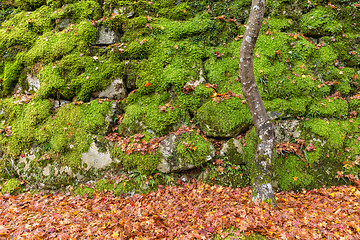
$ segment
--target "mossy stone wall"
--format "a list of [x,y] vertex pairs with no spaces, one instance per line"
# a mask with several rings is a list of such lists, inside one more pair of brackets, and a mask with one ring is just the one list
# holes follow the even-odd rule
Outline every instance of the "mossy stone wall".
[[[25,176],[35,182],[48,182],[55,185],[67,184],[73,178],[58,173],[67,166],[75,174],[91,178],[97,174],[95,170],[85,171],[80,157],[96,139],[102,139],[105,148],[112,136],[132,139],[137,134],[145,134],[149,140],[174,134],[184,127],[195,125],[198,133],[177,146],[178,157],[202,169],[208,168],[215,183],[229,184],[225,171],[243,176],[234,186],[247,183],[248,161],[252,161],[256,137],[250,137],[251,119],[239,82],[238,57],[251,1],[237,0],[210,1],[206,0],[187,1],[163,0],[144,1],[48,0],[16,1],[0,3],[0,174],[3,179]],[[331,2],[320,0],[277,0],[267,2],[265,16],[254,54],[255,76],[267,110],[275,122],[299,120],[301,130],[300,141],[291,136],[289,144],[300,143],[301,154],[289,151],[276,157],[274,167],[277,176],[274,181],[280,189],[295,189],[316,187],[322,184],[343,184],[359,177],[359,120],[360,102],[359,98],[360,52],[360,6],[352,0],[336,0]],[[144,174],[154,174],[161,154],[127,153],[120,148],[111,151],[113,158],[119,158],[120,163],[109,166],[107,170],[138,171]],[[205,164],[203,160],[211,144],[217,147],[231,138],[242,139],[244,153],[215,157],[214,162]],[[97,93],[107,88],[116,79],[123,79],[128,97],[119,101],[93,98]],[[108,44],[96,44],[101,28],[117,35],[119,42]],[[28,75],[38,78],[41,87],[33,94],[27,94]],[[42,178],[43,168],[53,165],[50,176]],[[55,101],[69,101],[60,107],[54,108]],[[188,155],[189,146],[197,150]],[[25,165],[19,161],[30,156]],[[115,103],[120,109],[111,108]]]

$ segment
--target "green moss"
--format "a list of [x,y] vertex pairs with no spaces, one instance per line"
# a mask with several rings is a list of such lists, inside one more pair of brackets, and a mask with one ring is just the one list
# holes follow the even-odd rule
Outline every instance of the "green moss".
[[248,128],[252,122],[251,116],[249,111],[247,105],[242,103],[242,100],[238,98],[233,97],[229,99],[221,101],[218,104],[214,101],[210,101],[201,106],[197,111],[196,116],[202,130],[209,136],[215,136],[222,137],[235,136],[239,134]]
[[[284,31],[290,27],[292,22],[291,19],[282,18],[284,19],[278,18],[269,18],[268,20],[267,18],[268,29],[270,30]],[[262,29],[267,30],[266,28],[264,28]]]
[[48,100],[40,100],[36,101],[32,101],[21,108],[16,108],[16,104],[7,103],[4,108],[10,118],[5,126],[11,123],[12,129],[11,137],[0,135],[0,144],[7,154],[18,155],[27,151],[32,147],[36,147],[41,149],[41,156],[48,156],[37,163],[45,165],[52,162],[56,165],[64,166],[68,166],[75,172],[79,170],[81,166],[81,154],[87,151],[94,135],[103,132],[106,124],[105,120],[105,116],[110,110],[110,103],[106,102],[100,104],[95,101],[88,104],[78,105],[70,104],[64,105],[56,111],[52,117],[52,103]]
[[114,147],[111,152],[112,156],[116,157],[124,168],[130,170],[136,169],[141,174],[149,174],[154,173],[160,161],[160,153],[159,151],[152,153],[148,153],[144,154],[136,152],[132,153],[127,153],[123,151],[122,151],[121,147]]
[[197,86],[196,86],[193,91],[188,94],[183,94],[179,96],[176,102],[176,104],[178,104],[181,109],[185,109],[192,113],[202,106],[201,105],[210,100],[210,96],[212,95],[214,90],[211,88],[206,87],[202,84],[201,84]]
[[355,99],[351,99],[349,102],[349,110],[352,111],[356,111],[358,115],[359,113],[360,115],[360,99],[353,98]]
[[309,174],[306,167],[306,163],[300,160],[300,158],[294,155],[289,155],[285,157],[278,156],[275,160],[274,165],[276,174],[276,178],[278,182],[278,185],[281,189],[286,191],[291,189],[294,190],[300,190],[311,185],[314,180],[313,176]]
[[13,178],[8,180],[1,186],[1,190],[2,194],[8,193],[11,194],[16,194],[21,192],[21,188],[22,182],[20,180]]
[[81,184],[77,186],[73,189],[75,195],[84,196],[91,198],[92,198],[95,191],[96,190],[90,187],[88,187],[82,184]]
[[155,43],[154,39],[149,38],[145,38],[139,40],[137,39],[128,43],[125,49],[123,54],[121,54],[123,59],[142,59],[147,58],[149,54],[153,51],[153,48]]
[[198,15],[192,19],[185,21],[173,21],[166,19],[161,19],[161,21],[157,21],[153,26],[156,33],[158,34],[162,34],[171,39],[175,40],[179,40],[190,36],[203,34],[212,27],[213,24],[208,15]]
[[[244,138],[229,140],[228,143],[228,147],[223,159],[224,164],[220,166],[213,166],[213,164],[209,164],[210,166],[210,170],[207,176],[202,180],[210,184],[215,184],[224,186],[228,186],[236,188],[240,188],[245,187],[250,185],[251,181],[251,170],[252,162],[254,161],[257,144],[257,137],[254,127],[252,130],[248,132]],[[239,152],[239,148],[241,148],[240,154]],[[237,142],[235,147],[235,141]]]
[[337,19],[336,13],[328,7],[318,6],[312,10],[308,13],[302,16],[300,20],[300,27],[303,32],[308,35],[314,36],[318,36],[329,35],[339,33],[342,31],[342,25]]
[[125,133],[132,134],[141,132],[145,128],[149,131],[153,131],[156,135],[161,136],[166,134],[170,131],[175,129],[177,125],[181,124],[181,120],[184,115],[184,111],[174,104],[169,98],[169,94],[156,94],[153,95],[141,97],[137,99],[136,103],[130,104],[125,107],[125,113],[120,129]]
[[105,116],[110,109],[110,104],[106,102],[100,104],[93,100],[90,104],[85,104],[78,106],[71,104],[64,105],[59,109],[54,117],[48,120],[45,126],[45,130],[47,138],[44,142],[48,142],[49,146],[55,154],[59,154],[61,157],[65,152],[68,156],[64,155],[59,159],[61,163],[70,167],[76,171],[81,166],[81,162],[80,160],[81,154],[87,151],[92,141],[93,135],[104,131],[105,120]]
[[277,98],[271,101],[264,101],[264,104],[267,111],[281,114],[280,117],[291,117],[295,118],[297,116],[305,116],[307,112],[307,108],[311,101],[311,99],[309,98],[292,98],[288,100]]
[[171,7],[161,8],[158,12],[161,17],[165,17],[169,19],[179,20],[183,20],[190,16],[191,16],[191,7],[187,4],[189,3],[181,3]]
[[328,98],[330,99],[324,99],[313,103],[309,108],[308,114],[315,117],[331,117],[342,118],[347,116],[348,114],[348,106],[347,101],[339,98],[335,99]]
[[118,182],[115,182],[104,179],[101,179],[97,181],[95,185],[96,190],[100,192],[104,191],[108,191],[112,192],[117,196],[123,193],[127,193],[135,189],[135,185],[132,181],[128,180],[125,179]]
[[212,84],[220,84],[218,92],[222,93],[228,91],[225,86],[223,90],[221,85],[226,84],[230,81],[235,85],[230,87],[235,94],[241,94],[241,88],[237,87],[238,82],[237,81],[239,74],[239,65],[238,67],[239,59],[239,54],[241,43],[241,41],[233,41],[228,44],[220,46],[213,50],[210,59],[205,62],[204,69],[207,77],[207,81]]
[[255,157],[256,148],[257,144],[257,138],[256,133],[254,128],[251,129],[253,130],[249,130],[245,136],[245,138],[240,138],[238,139],[234,138],[230,139],[227,143],[227,147],[226,151],[225,156],[230,163],[238,165],[245,164],[245,165],[251,161],[253,161]]
[[11,91],[15,86],[19,79],[23,69],[23,65],[21,60],[22,59],[18,58],[13,62],[6,62],[4,70],[4,75],[3,88],[2,95],[6,96],[7,95],[11,93]]
[[30,66],[40,61],[46,63],[56,60],[58,60],[62,57],[72,52],[75,48],[81,53],[87,53],[89,50],[89,44],[95,42],[98,36],[97,29],[93,26],[92,26],[90,21],[86,20],[76,25],[71,25],[63,31],[57,33],[49,32],[45,34],[40,38],[36,41],[35,45],[27,52],[24,58],[26,63],[26,65]]
[[[337,55],[333,48],[329,45],[325,45],[325,46],[318,49],[315,53],[316,53],[316,57],[314,61],[316,64],[316,66],[321,68],[322,67],[326,69],[327,67],[328,71],[334,71],[338,72],[341,70],[339,70],[333,66],[337,57]],[[327,79],[325,75],[327,74],[324,74],[325,79]]]
[[38,126],[43,124],[44,121],[48,118],[50,114],[50,110],[52,107],[51,103],[47,100],[43,100],[41,101],[33,102],[27,105],[22,109],[21,113],[12,124],[12,132],[9,138],[7,146],[4,146],[8,154],[18,155],[30,148],[31,144],[42,136],[38,131]]
[[38,35],[48,31],[51,31],[53,26],[54,16],[53,12],[48,6],[44,6],[32,12],[27,12],[23,11],[18,13],[11,18],[7,21],[3,23],[0,29],[0,33],[2,37],[0,40],[0,46],[3,46],[7,48],[13,47],[15,49],[30,48],[35,41]]
[[67,3],[71,2],[70,4],[66,4],[61,10],[60,8],[59,15],[61,17],[69,17],[76,21],[81,21],[85,19],[89,19],[96,20],[100,19],[102,15],[102,11],[99,1],[95,0],[77,1],[73,1],[66,0]]
[[328,120],[314,119],[310,119],[310,120],[304,123],[304,125],[305,129],[310,131],[315,134],[323,138],[328,142],[329,146],[336,149],[340,149],[343,145],[343,144],[345,137],[346,132],[336,123],[338,122],[334,120],[330,121]]
[[347,32],[348,33],[343,35],[341,41],[335,41],[335,42],[330,38],[332,37],[324,37],[322,38],[324,41],[332,46],[339,57],[338,59],[346,66],[353,67],[359,66],[360,62],[360,56],[356,57],[356,53],[359,45],[359,34],[354,34]]
[[343,96],[349,95],[349,94],[352,90],[352,89],[349,82],[341,82],[335,86],[335,90],[337,91]]
[[89,101],[92,93],[103,90],[111,83],[110,80],[121,76],[120,72],[123,68],[123,65],[118,63],[116,60],[107,59],[101,60],[94,60],[94,58],[87,56],[83,56],[77,52],[68,55],[54,65],[51,63],[45,66],[38,74],[40,83],[40,87],[35,96],[37,98],[45,98],[52,97],[57,99],[61,98],[70,99],[74,97],[79,101]]
[[211,143],[207,140],[205,140],[201,135],[194,133],[186,133],[182,134],[180,138],[176,141],[175,146],[175,151],[176,157],[181,165],[187,164],[186,165],[190,164],[196,167],[201,165],[206,162],[211,154]]
[[39,7],[46,4],[46,0],[15,0],[15,3],[23,10],[29,11],[34,10]]
[[1,122],[0,124],[4,124],[3,127],[6,126],[12,125],[12,123],[21,113],[22,109],[22,105],[18,104],[20,99],[18,98],[12,99],[14,98],[7,98],[3,99],[0,99],[0,112],[2,112],[2,114],[0,114],[0,120],[5,120],[5,122]]
[[257,233],[255,233],[248,235],[243,234],[239,236],[236,232],[237,229],[236,228],[232,228],[230,229],[226,229],[225,232],[229,234],[225,237],[223,239],[220,234],[216,234],[213,239],[216,240],[223,240],[221,239],[230,240],[236,239],[239,240],[268,240],[269,238]]

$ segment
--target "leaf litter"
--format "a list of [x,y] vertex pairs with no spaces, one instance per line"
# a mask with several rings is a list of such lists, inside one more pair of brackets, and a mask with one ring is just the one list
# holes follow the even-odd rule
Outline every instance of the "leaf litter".
[[360,239],[360,186],[341,186],[303,191],[299,193],[291,192],[284,192],[276,193],[277,209],[273,209],[266,203],[259,204],[251,202],[251,191],[249,187],[240,189],[218,186],[214,186],[195,181],[174,186],[159,186],[158,190],[144,195],[139,194],[115,196],[110,192],[95,192],[92,199],[82,196],[72,196],[69,192],[50,194],[44,192],[35,194],[25,193],[14,196],[7,194],[0,195],[0,239],[212,239],[216,233],[223,237],[227,235],[226,229],[234,228],[236,236],[243,234],[248,235],[256,232],[270,238],[283,239]]

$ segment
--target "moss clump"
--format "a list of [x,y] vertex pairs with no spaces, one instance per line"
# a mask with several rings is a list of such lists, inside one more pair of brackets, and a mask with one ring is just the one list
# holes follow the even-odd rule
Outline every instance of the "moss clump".
[[331,117],[342,118],[347,116],[348,114],[348,105],[347,101],[339,98],[334,99],[330,98],[328,99],[324,99],[313,103],[309,108],[308,114],[315,117]]
[[241,99],[233,97],[231,98],[217,103],[214,101],[210,101],[206,103],[201,107],[197,110],[196,117],[199,122],[201,129],[205,132],[207,136],[212,136],[223,137],[236,136],[245,130],[251,125],[252,121],[250,113],[247,105],[243,104]]
[[356,111],[359,115],[360,111],[360,97],[359,95],[359,99],[355,98],[351,99],[349,102],[349,110],[352,111]]
[[205,139],[200,135],[193,132],[191,133],[186,133],[182,134],[180,138],[176,141],[175,146],[175,155],[181,166],[186,165],[192,165],[196,167],[200,166],[207,161],[211,159],[212,152],[211,145],[209,141]]
[[291,117],[294,118],[298,116],[305,116],[307,112],[307,108],[311,101],[311,99],[309,98],[292,98],[288,100],[277,98],[270,101],[264,101],[264,104],[267,111],[268,112],[277,114],[281,114],[280,117],[283,118]]
[[105,115],[109,113],[110,107],[110,103],[106,102],[102,103],[93,102],[81,105],[67,104],[53,112],[52,107],[52,103],[48,100],[43,100],[33,101],[23,106],[15,102],[2,100],[0,107],[6,111],[5,117],[9,117],[5,122],[5,126],[12,126],[10,136],[6,136],[5,133],[0,135],[0,144],[2,149],[8,154],[17,156],[27,151],[32,147],[39,150],[41,156],[47,156],[36,162],[39,167],[43,167],[52,162],[61,166],[68,166],[75,172],[79,170],[81,166],[81,154],[87,151],[94,135],[98,134],[104,131],[105,125]]
[[25,62],[27,66],[31,66],[37,62],[49,63],[50,62],[61,59],[64,56],[70,53],[76,48],[80,53],[88,53],[89,49],[89,44],[95,42],[98,36],[97,29],[93,26],[89,20],[85,20],[80,23],[75,25],[71,25],[63,31],[57,33],[49,32],[45,34],[40,38],[36,41],[35,45],[27,52],[24,58]]
[[177,100],[176,102],[179,106],[181,109],[185,109],[189,111],[190,113],[194,113],[199,108],[206,102],[210,100],[210,96],[212,96],[214,91],[212,88],[205,87],[202,83],[194,88],[194,91],[188,92],[190,93],[180,95]]
[[1,190],[2,194],[8,193],[11,194],[16,194],[21,192],[21,190],[22,182],[20,180],[13,178],[8,180],[1,186]]
[[[317,150],[314,152],[309,152],[305,155],[310,167],[308,173],[311,174],[316,181],[309,187],[313,188],[320,187],[323,185],[331,185],[344,184],[346,183],[345,179],[341,179],[336,178],[338,171],[347,171],[344,167],[344,163],[348,162],[348,166],[355,160],[355,156],[358,154],[359,150],[356,145],[356,138],[360,132],[359,125],[359,120],[347,120],[343,121],[335,120],[329,120],[311,119],[304,123],[304,131],[306,134],[306,139],[313,142]],[[357,168],[354,168],[355,174],[356,175]]]
[[95,186],[96,190],[100,192],[105,191],[109,191],[116,195],[117,196],[123,193],[127,193],[132,191],[135,189],[135,185],[134,182],[128,179],[124,179],[118,182],[119,181],[116,182],[104,179],[100,179],[100,180],[96,182]]
[[34,10],[39,7],[46,4],[46,0],[15,0],[15,2],[18,6],[19,7],[23,10],[29,11]]
[[52,105],[49,100],[41,100],[32,102],[24,107],[22,112],[12,124],[12,132],[8,144],[5,148],[8,154],[18,155],[30,148],[34,142],[42,141],[43,134],[39,127],[43,125],[50,115],[51,111]]
[[[238,81],[239,69],[238,63],[239,61],[239,57],[237,53],[240,51],[241,41],[231,41],[230,43],[220,46],[215,49],[207,50],[211,52],[210,58],[206,61],[204,65],[204,69],[206,74],[206,80],[210,83],[219,85],[217,89],[218,93],[223,93],[230,90],[229,87],[236,94],[241,94],[241,88],[237,85],[240,85]],[[230,81],[232,86],[226,86]]]
[[339,149],[343,146],[344,140],[346,136],[347,131],[341,127],[339,122],[339,126],[337,123],[340,121],[332,120],[310,119],[309,121],[305,122],[304,121],[304,126],[305,130],[309,131],[323,138],[327,141],[327,142],[331,148]]
[[35,96],[37,98],[45,98],[52,97],[56,99],[62,98],[69,99],[76,97],[76,100],[81,101],[89,101],[92,93],[105,89],[110,83],[111,79],[121,76],[120,70],[124,67],[115,60],[106,59],[102,60],[94,60],[94,58],[77,53],[70,54],[66,56],[60,61],[46,65],[38,74],[40,83],[40,87]]
[[6,96],[7,95],[11,93],[11,91],[15,86],[17,82],[18,82],[23,69],[23,64],[21,58],[22,57],[17,57],[17,59],[13,62],[7,62],[5,63],[4,74],[4,79],[3,84],[2,95]]
[[79,184],[81,185],[76,186],[73,191],[75,195],[84,196],[90,198],[92,198],[95,191],[95,189],[84,185],[83,184]]
[[285,157],[279,156],[275,159],[274,164],[276,174],[276,178],[278,182],[278,185],[281,189],[286,191],[291,189],[294,190],[300,190],[303,188],[310,186],[314,179],[312,175],[308,173],[308,169],[306,167],[306,163],[300,160],[299,156],[293,155],[289,155]]
[[9,52],[13,51],[17,52],[25,49],[29,49],[35,42],[37,37],[45,32],[51,31],[53,26],[54,14],[51,8],[45,6],[40,7],[42,8],[37,9],[33,12],[27,12],[23,11],[16,14],[11,18],[3,23],[2,24],[0,29],[0,33],[2,37],[0,40],[0,46],[7,48]]
[[102,14],[102,10],[98,0],[93,0],[79,1],[69,0],[65,0],[66,3],[69,3],[59,10],[58,17],[62,18],[67,17],[71,18],[76,22],[82,21],[86,19],[97,20],[101,18]]
[[316,36],[321,36],[335,34],[341,32],[343,28],[342,24],[337,20],[336,13],[328,7],[318,6],[312,10],[308,13],[302,16],[300,20],[300,27],[302,31],[307,35]]
[[184,114],[182,110],[169,99],[169,94],[153,94],[155,95],[146,96],[138,98],[136,102],[128,105],[125,108],[125,113],[120,129],[126,133],[130,135],[141,132],[145,129],[154,133],[158,136],[166,135],[170,131],[176,129],[177,125],[181,124],[181,118]]
[[203,34],[212,27],[213,24],[208,15],[198,15],[193,18],[186,21],[173,21],[166,19],[162,19],[158,22],[154,26],[156,32],[165,35],[169,38],[174,40],[178,40],[186,38],[190,36]]
[[110,105],[108,102],[100,103],[93,101],[91,103],[78,106],[71,104],[64,105],[57,111],[55,116],[47,121],[44,128],[46,138],[44,138],[43,144],[48,144],[53,153],[61,156],[59,160],[62,164],[70,167],[74,170],[78,170],[81,165],[81,161],[80,160],[81,154],[87,151],[94,135],[104,131],[105,123],[105,115],[110,111]]
[[149,174],[154,173],[160,161],[160,155],[158,151],[154,154],[131,153],[127,153],[122,151],[121,148],[116,148],[112,150],[112,155],[119,159],[124,168],[129,170],[136,169],[138,170],[140,174]]

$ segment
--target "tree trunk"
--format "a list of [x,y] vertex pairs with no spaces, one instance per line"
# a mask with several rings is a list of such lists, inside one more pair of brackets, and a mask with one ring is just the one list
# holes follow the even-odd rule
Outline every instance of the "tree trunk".
[[253,66],[253,58],[255,45],[261,28],[265,7],[265,0],[253,0],[252,3],[249,20],[244,35],[240,51],[240,61],[239,65],[240,69],[240,76],[242,91],[247,102],[259,140],[257,146],[255,161],[252,168],[252,201],[256,201],[258,199],[265,201],[274,206],[276,206],[273,190],[271,184],[271,173],[274,145],[274,137],[275,139],[274,127],[267,114],[255,80]]

